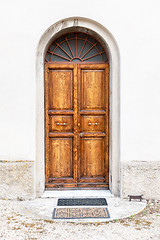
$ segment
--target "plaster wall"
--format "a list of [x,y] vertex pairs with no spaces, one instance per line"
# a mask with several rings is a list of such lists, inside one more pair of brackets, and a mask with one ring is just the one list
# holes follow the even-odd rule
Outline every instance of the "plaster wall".
[[1,65],[0,78],[0,111],[1,115],[0,122],[0,160],[14,161],[35,161],[36,157],[36,69],[37,48],[39,41],[44,33],[51,25],[60,20],[69,17],[78,16],[92,19],[100,23],[110,31],[116,40],[120,51],[120,134],[120,156],[121,162],[142,161],[160,161],[160,149],[159,145],[160,127],[160,106],[159,108],[160,96],[159,92],[160,84],[159,78],[160,60],[160,30],[159,26],[160,18],[159,12],[160,6],[159,0],[143,0],[139,1],[115,0],[110,1],[106,0],[97,1],[93,0],[81,0],[79,4],[75,4],[75,0],[68,0],[54,1],[50,0],[20,1],[2,0],[0,4],[0,27],[1,31],[0,38],[0,61]]
[[59,20],[67,17],[78,16],[90,18],[104,25],[113,35],[118,43],[121,59],[121,159],[126,161],[135,160],[160,160],[159,136],[160,134],[160,110],[159,106],[160,98],[159,91],[160,83],[159,79],[160,57],[160,30],[159,26],[160,18],[159,12],[160,4],[158,0],[129,1],[125,0],[120,1],[114,0],[113,1],[103,0],[101,2],[90,0],[86,1],[84,0],[77,6],[73,0],[65,1],[36,1],[22,1],[18,0],[14,1],[6,0],[0,2],[0,27],[1,31],[0,42],[1,69],[0,108],[1,116],[0,123],[0,159],[14,160],[35,160],[35,65],[38,43],[41,37],[48,27]]
[[34,180],[34,162],[30,161],[11,161],[13,162],[7,161],[0,161],[0,199],[16,199],[18,200],[31,199],[35,198]]
[[128,195],[139,195],[143,194],[144,199],[160,199],[160,193],[159,189],[160,183],[160,162],[158,161],[128,161],[122,163],[122,197],[124,198],[128,198]]

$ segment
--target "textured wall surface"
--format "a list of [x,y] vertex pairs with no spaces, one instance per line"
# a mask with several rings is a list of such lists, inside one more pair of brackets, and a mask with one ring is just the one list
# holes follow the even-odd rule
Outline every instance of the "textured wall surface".
[[6,162],[2,161],[4,162],[0,162],[0,198],[7,199],[30,199],[34,198],[34,163],[32,162]]
[[[1,31],[0,42],[1,69],[0,86],[0,110],[1,114],[0,123],[0,160],[35,160],[36,142],[35,143],[36,93],[36,61],[38,44],[45,31],[56,22],[65,18],[78,16],[92,19],[101,24],[109,30],[116,40],[119,47],[120,55],[120,69],[121,75],[120,84],[121,94],[120,98],[121,110],[120,114],[121,150],[121,159],[126,161],[137,160],[156,160],[160,159],[159,137],[160,135],[160,106],[159,108],[160,96],[159,92],[160,86],[159,76],[160,62],[160,27],[159,29],[160,16],[159,12],[160,6],[160,0],[136,0],[132,1],[124,0],[119,1],[115,0],[103,0],[99,1],[95,0],[81,0],[81,4],[77,5],[74,0],[67,0],[56,1],[47,0],[9,1],[0,1],[0,27]],[[22,141],[22,133],[25,129],[25,137]]]
[[131,195],[143,194],[145,199],[160,199],[160,162],[156,161],[152,162],[142,161],[139,162],[133,161],[131,162],[123,162],[122,165],[122,196],[127,198],[128,194]]
[[[160,192],[159,188],[160,184],[160,163],[157,161],[152,162],[144,161],[134,161],[130,162],[122,162],[121,169],[121,177],[122,197],[125,198],[130,194],[132,195],[143,194],[145,199],[160,199]],[[12,162],[0,161],[0,198],[7,199],[31,199],[35,197],[34,182],[35,181],[34,176],[34,162]]]

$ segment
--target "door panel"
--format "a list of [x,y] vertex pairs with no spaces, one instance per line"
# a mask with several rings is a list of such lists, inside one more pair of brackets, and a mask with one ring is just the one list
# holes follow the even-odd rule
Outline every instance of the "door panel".
[[81,121],[82,119],[82,132],[104,132],[105,130],[104,126],[105,118],[104,116],[82,116]]
[[100,109],[104,109],[104,70],[94,70],[81,69],[81,109],[87,110],[91,109],[93,110]]
[[60,64],[47,64],[45,72],[45,157],[46,161],[45,165],[46,177],[46,188],[76,187],[77,177],[76,172],[77,152],[74,150],[77,149],[76,141],[76,127],[77,111],[73,112],[76,108],[76,103],[74,97],[76,97],[77,85],[75,73],[76,66],[72,64],[68,65]]
[[80,163],[79,161],[81,171],[78,175],[78,187],[108,187],[108,169],[106,169],[106,165],[108,167],[108,128],[108,98],[106,93],[104,98],[104,93],[108,87],[108,80],[106,66],[105,64],[93,64],[87,65],[79,64],[78,67],[78,75],[79,87],[81,96],[79,104],[79,121],[81,122],[80,127],[80,138],[81,136],[80,145]]
[[46,188],[95,188],[97,187],[108,188],[108,140],[109,136],[108,109],[108,64],[59,64],[47,63],[45,66],[45,161],[46,183]]
[[59,69],[55,70],[50,70],[49,86],[50,88],[50,97],[49,101],[50,105],[50,109],[64,109],[73,109],[73,91],[72,93],[73,85],[73,79],[72,74],[73,74],[72,70],[68,70]]
[[50,122],[49,124],[50,126],[50,132],[73,132],[73,117],[71,116],[66,116],[60,115],[62,116],[58,115],[60,116],[50,116],[50,120],[49,118]]
[[98,138],[94,137],[92,138],[88,137],[90,138],[84,138],[80,141],[82,141],[81,146],[81,179],[82,177],[91,178],[100,177],[104,175],[104,139],[102,138]]
[[50,159],[52,159],[52,161],[50,161],[50,178],[59,178],[72,177],[73,179],[73,166],[72,161],[73,163],[72,152],[72,138],[51,138],[50,141]]

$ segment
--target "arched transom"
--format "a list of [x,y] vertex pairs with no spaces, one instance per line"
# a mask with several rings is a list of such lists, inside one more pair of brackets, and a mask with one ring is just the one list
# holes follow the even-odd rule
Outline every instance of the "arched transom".
[[53,41],[48,48],[46,54],[45,58],[45,62],[107,62],[108,58],[105,50],[101,43],[95,38],[85,33],[75,32],[77,33],[69,33],[62,36]]

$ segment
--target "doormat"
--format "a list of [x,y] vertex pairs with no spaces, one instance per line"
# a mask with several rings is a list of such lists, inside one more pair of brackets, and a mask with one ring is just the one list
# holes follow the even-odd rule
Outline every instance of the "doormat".
[[77,219],[94,218],[110,218],[110,216],[107,208],[55,208],[53,212],[53,213],[52,219]]
[[108,205],[106,199],[104,198],[69,198],[67,199],[58,199],[58,204],[56,205],[61,206],[101,206]]

